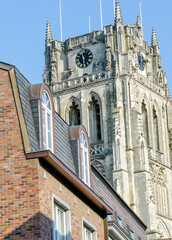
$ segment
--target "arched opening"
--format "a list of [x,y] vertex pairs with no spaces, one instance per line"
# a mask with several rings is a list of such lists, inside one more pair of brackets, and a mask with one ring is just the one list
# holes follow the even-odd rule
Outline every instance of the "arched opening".
[[79,125],[81,124],[80,111],[80,107],[78,103],[73,99],[69,107],[69,125],[72,126]]
[[101,125],[101,108],[99,100],[93,95],[92,97],[91,95],[91,101],[90,99],[88,108],[89,112],[89,117],[90,135],[90,143],[93,144],[100,142],[102,140]]
[[147,110],[146,106],[144,102],[142,102],[142,120],[144,132],[147,145],[149,146],[150,145],[149,138],[149,132],[148,121],[148,117]]
[[155,108],[153,108],[153,121],[154,131],[154,135],[156,150],[160,151],[158,150],[160,150],[159,135],[159,131],[158,127],[159,129],[158,123],[158,119],[157,114]]

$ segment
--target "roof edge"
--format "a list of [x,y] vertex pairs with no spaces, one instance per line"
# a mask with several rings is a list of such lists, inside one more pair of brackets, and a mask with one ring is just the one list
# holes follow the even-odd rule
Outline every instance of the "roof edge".
[[131,213],[132,214],[135,216],[138,221],[142,224],[146,231],[147,227],[143,222],[131,208],[123,199],[112,186],[105,178],[92,164],[91,167],[91,168],[95,170],[99,175],[99,177],[100,175],[102,179],[103,177],[103,179],[110,188],[122,202],[129,210]]
[[44,159],[59,172],[78,190],[99,209],[102,213],[106,213],[106,215],[112,215],[113,213],[113,209],[102,200],[94,191],[90,188],[80,179],[70,170],[51,152],[48,150],[44,150],[46,151],[42,151],[36,152],[26,153],[26,157],[27,159],[42,158]]

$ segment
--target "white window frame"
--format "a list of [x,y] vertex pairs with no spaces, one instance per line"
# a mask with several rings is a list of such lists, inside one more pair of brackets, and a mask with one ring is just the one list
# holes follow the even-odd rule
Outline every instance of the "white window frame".
[[87,240],[86,237],[86,230],[88,230],[91,234],[91,240],[97,240],[97,231],[96,227],[89,222],[89,221],[82,217],[82,240]]
[[120,227],[123,228],[123,223],[121,218],[118,214],[117,217],[117,221]]
[[[86,185],[90,186],[90,165],[88,151],[88,143],[85,133],[82,131],[81,130],[80,137],[80,144],[81,160],[81,174],[82,180]],[[83,143],[81,141],[81,136],[83,133],[87,146],[86,148]],[[87,180],[88,177],[88,182]],[[83,151],[83,155],[82,153]]]
[[129,232],[130,230],[130,235],[133,240],[135,240],[134,232],[130,227]]
[[[44,90],[42,94],[42,127],[43,131],[42,135],[43,137],[42,141],[43,145],[43,149],[45,150],[47,149],[52,151],[52,152],[54,151],[53,146],[53,131],[52,114],[52,106],[51,102],[50,97],[47,91]],[[45,93],[47,95],[49,103],[50,103],[50,110],[46,105],[48,104],[44,104],[43,99],[43,94]],[[48,127],[48,115],[50,118],[50,126],[48,130]],[[49,144],[49,140],[48,136],[50,133],[51,143],[52,144]],[[45,115],[45,119],[43,116],[43,111]],[[45,124],[44,126],[44,122],[45,120]],[[45,143],[44,141],[45,138]],[[45,132],[44,130],[45,128]]]
[[60,240],[60,238],[58,236],[56,237],[55,231],[57,227],[56,225],[55,227],[56,222],[55,224],[55,213],[56,207],[63,211],[64,217],[64,222],[65,234],[65,238],[63,239],[68,240],[72,240],[71,233],[71,222],[70,207],[63,201],[53,193],[52,196],[52,211],[53,227],[53,240]]

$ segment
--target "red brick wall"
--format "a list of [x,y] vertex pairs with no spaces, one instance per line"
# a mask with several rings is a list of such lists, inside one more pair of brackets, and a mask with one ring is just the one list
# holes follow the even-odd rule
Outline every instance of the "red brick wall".
[[[92,225],[96,227],[97,231],[97,240],[101,240],[105,239],[104,234],[104,223],[102,218],[94,211],[89,207],[84,199],[81,199],[76,192],[71,191],[72,187],[64,182],[66,181],[56,172],[53,172],[53,169],[45,167],[45,165],[40,165],[40,169],[39,173],[40,179],[40,190],[41,188],[40,197],[40,207],[42,215],[42,222],[45,224],[42,227],[41,235],[42,239],[51,239],[49,234],[51,233],[52,229],[52,192],[65,203],[70,206],[71,218],[71,226],[72,240],[77,240],[82,239],[82,216],[89,221]],[[46,173],[46,179],[44,179],[44,170]],[[74,197],[76,197],[76,205],[74,202]],[[101,224],[99,223],[99,219],[101,219]],[[90,213],[88,216],[88,208]],[[61,192],[60,190],[61,187]]]
[[28,161],[25,157],[24,152],[18,117],[14,100],[13,92],[9,78],[8,72],[0,69],[0,239],[39,239],[40,230],[39,229],[39,207],[38,170],[38,162],[35,160]]

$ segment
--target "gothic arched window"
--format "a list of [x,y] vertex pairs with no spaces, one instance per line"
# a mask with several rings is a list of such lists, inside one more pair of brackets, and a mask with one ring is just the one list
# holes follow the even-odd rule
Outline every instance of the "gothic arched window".
[[153,122],[154,132],[154,136],[155,142],[156,150],[160,150],[159,135],[159,131],[158,127],[159,129],[158,123],[158,119],[157,114],[155,109],[153,107]]
[[143,127],[144,131],[147,144],[148,146],[149,144],[149,133],[148,120],[148,116],[146,106],[143,101],[142,106],[142,117]]
[[89,117],[90,135],[90,143],[94,144],[102,140],[101,127],[101,108],[100,103],[97,97],[93,95],[90,100],[88,108],[89,112]]
[[70,126],[79,125],[81,124],[80,113],[80,108],[78,103],[73,99],[70,106],[69,107],[69,124]]
[[45,91],[43,91],[42,98],[42,113],[43,137],[43,149],[50,149],[52,152],[53,148],[53,139],[52,128],[52,108],[50,98],[47,92]]

